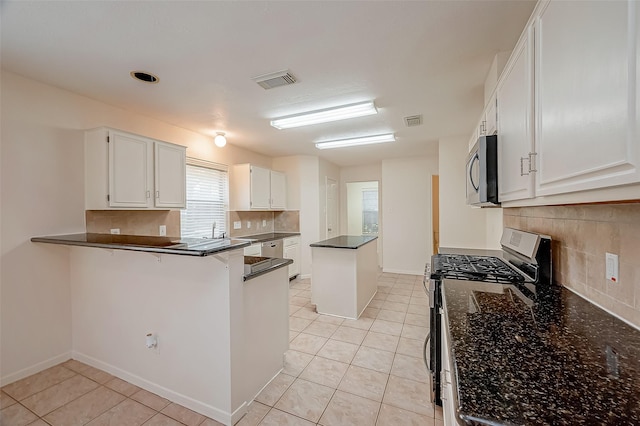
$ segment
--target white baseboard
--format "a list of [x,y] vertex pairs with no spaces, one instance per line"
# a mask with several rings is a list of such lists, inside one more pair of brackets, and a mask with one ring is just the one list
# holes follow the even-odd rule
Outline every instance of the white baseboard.
[[383,272],[399,274],[415,275],[422,276],[424,275],[424,270],[409,270],[391,269],[383,268]]
[[0,378],[0,387],[14,382],[49,368],[66,361],[71,358],[71,352],[66,352],[38,363],[32,366],[25,368],[14,373],[9,374]]
[[169,389],[124,370],[94,358],[75,351],[71,354],[74,359],[107,372],[119,378],[135,385],[141,388],[159,395],[169,400],[213,419],[226,425],[232,425],[240,419],[247,411],[247,403],[245,402],[236,410],[232,413],[230,413]]
[[299,277],[301,279],[309,279],[311,278],[311,274],[300,274]]

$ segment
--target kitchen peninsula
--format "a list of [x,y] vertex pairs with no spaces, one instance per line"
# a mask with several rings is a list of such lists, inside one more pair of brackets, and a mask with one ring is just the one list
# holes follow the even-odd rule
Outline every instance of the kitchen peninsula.
[[318,313],[333,315],[357,320],[377,292],[377,259],[376,244],[372,243],[379,237],[375,236],[352,236],[344,235],[311,244],[312,252],[312,259],[311,302],[316,304]]
[[[243,249],[250,242],[227,239],[179,239],[97,234],[74,234],[60,236],[32,238],[33,242],[69,245],[70,255],[70,288],[72,303],[72,358],[86,363],[228,425],[236,423],[247,410],[247,405],[283,367],[283,354],[288,348],[288,261],[275,262],[270,271],[244,275]],[[157,346],[148,348],[145,343],[147,333],[157,337]]]

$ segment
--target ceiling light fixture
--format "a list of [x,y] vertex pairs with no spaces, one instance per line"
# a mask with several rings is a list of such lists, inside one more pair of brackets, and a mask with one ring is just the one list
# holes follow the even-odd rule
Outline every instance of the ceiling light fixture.
[[396,141],[394,133],[387,133],[389,134],[384,134],[368,136],[346,139],[327,141],[318,143],[315,144],[316,148],[321,149],[327,149],[345,147],[362,145],[382,143],[392,142]]
[[369,115],[376,114],[377,110],[373,101],[366,101],[347,105],[302,113],[271,120],[270,125],[278,129],[286,129],[296,127],[316,124],[341,120]]
[[219,147],[223,147],[226,145],[227,141],[224,132],[216,132],[216,137],[215,135],[214,141],[215,145]]

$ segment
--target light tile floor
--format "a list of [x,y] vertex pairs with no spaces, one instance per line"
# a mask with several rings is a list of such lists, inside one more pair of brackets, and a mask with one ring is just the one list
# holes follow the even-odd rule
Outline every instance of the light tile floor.
[[[422,287],[422,277],[383,273],[378,276],[378,292],[359,320],[348,320],[315,313],[310,301],[310,280],[291,281],[290,300],[290,349],[285,355],[285,368],[256,398],[247,414],[237,424],[242,426],[271,425],[315,425],[332,426],[407,425],[434,426],[442,424],[442,410],[434,410],[429,400],[429,379],[422,358],[422,345],[428,330],[428,301]],[[0,426],[144,425],[149,426],[213,426],[219,423],[95,368],[73,360],[61,364],[3,387],[0,392]]]
[[286,353],[284,370],[257,396],[248,413],[238,424],[242,426],[297,425],[345,426],[404,425],[436,426],[443,424],[441,408],[434,410],[429,399],[430,379],[422,358],[423,343],[429,328],[428,300],[423,288],[421,276],[381,273],[378,278],[378,292],[359,320],[349,320],[315,313],[310,301],[310,280],[296,280],[291,283],[290,298],[290,350]]

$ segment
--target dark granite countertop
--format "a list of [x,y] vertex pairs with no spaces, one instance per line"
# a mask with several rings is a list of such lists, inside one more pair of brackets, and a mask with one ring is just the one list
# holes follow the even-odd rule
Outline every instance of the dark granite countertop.
[[249,246],[251,242],[231,239],[178,238],[147,236],[138,236],[111,234],[81,233],[30,238],[32,242],[36,242],[65,245],[93,247],[112,249],[137,251],[190,256],[207,256],[225,251],[239,249]]
[[272,233],[256,234],[257,235],[242,236],[234,237],[234,239],[245,241],[249,241],[251,243],[259,243],[271,241],[281,239],[298,236],[301,234],[299,233],[277,232]]
[[445,304],[453,369],[452,374],[458,397],[458,417],[469,424],[506,425],[640,425],[640,331],[632,327],[563,287],[557,286],[537,291],[532,285],[507,285],[451,280],[443,280],[443,300]]
[[323,247],[327,248],[350,249],[357,249],[362,246],[378,238],[377,236],[355,236],[343,235],[311,244],[310,243],[310,247]]
[[[267,263],[267,265],[264,268],[254,272],[244,274],[244,281],[247,281],[257,277],[271,272],[278,269],[286,266],[293,263],[293,260],[289,259],[275,258],[269,258],[260,263]],[[251,256],[245,256],[245,264],[247,258]]]

